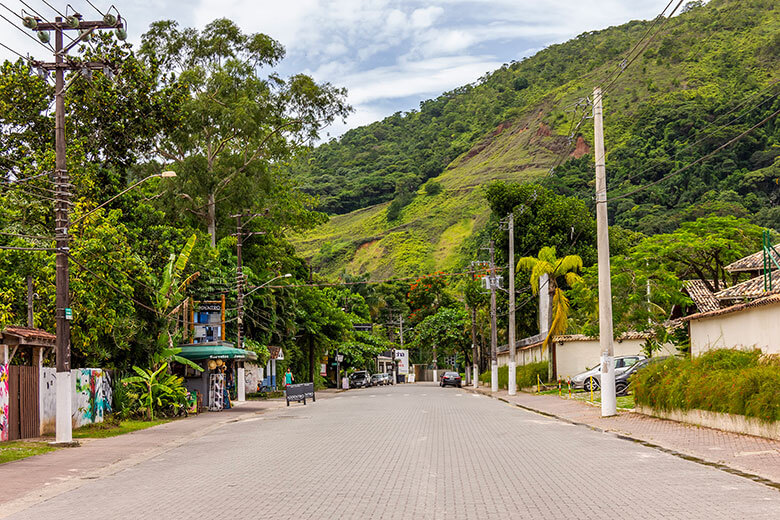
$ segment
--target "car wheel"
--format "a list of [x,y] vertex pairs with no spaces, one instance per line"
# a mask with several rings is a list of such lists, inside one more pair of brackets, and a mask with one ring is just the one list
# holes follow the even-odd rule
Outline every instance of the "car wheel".
[[618,384],[617,382],[615,389],[617,397],[618,396],[623,396],[627,394],[627,389],[628,385],[626,383],[620,382]]
[[[592,391],[591,390],[591,379],[589,378],[587,379],[586,379],[583,385],[583,389],[588,392]],[[593,390],[596,391],[599,389],[599,384],[597,380],[593,379]]]

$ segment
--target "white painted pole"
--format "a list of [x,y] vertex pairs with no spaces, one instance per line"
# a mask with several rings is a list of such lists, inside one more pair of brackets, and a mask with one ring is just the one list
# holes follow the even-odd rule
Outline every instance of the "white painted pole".
[[599,301],[599,314],[601,358],[601,408],[602,416],[611,416],[616,414],[616,406],[613,335],[611,281],[607,207],[607,194],[603,126],[602,91],[597,86],[594,90],[594,105],[593,109],[594,123],[594,144],[596,179],[596,207]]
[[491,240],[489,248],[490,252],[490,272],[489,279],[491,295],[490,305],[491,303],[491,392],[498,392],[498,375],[497,352],[497,323],[496,300],[496,289],[497,283],[495,270],[494,249],[494,241]]
[[508,283],[509,299],[509,327],[508,334],[509,352],[508,375],[508,395],[516,395],[517,391],[516,378],[516,367],[515,312],[515,284],[514,277],[515,273],[514,258],[514,225],[513,212],[508,215],[509,261]]
[[237,402],[244,402],[246,399],[245,368],[240,366],[237,370]]
[[72,443],[72,418],[71,414],[72,406],[71,371],[58,371],[55,376],[56,394],[56,443]]

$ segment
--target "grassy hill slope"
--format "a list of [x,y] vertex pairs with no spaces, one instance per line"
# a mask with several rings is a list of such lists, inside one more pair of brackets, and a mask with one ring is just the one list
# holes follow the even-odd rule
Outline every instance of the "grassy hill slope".
[[[570,107],[611,71],[648,27],[647,22],[632,22],[626,25],[584,35],[546,50],[529,59],[503,67],[473,87],[445,95],[448,104],[455,103],[459,110],[438,112],[440,118],[458,115],[469,131],[450,134],[458,154],[434,179],[444,190],[431,196],[420,186],[426,175],[409,176],[411,154],[400,149],[442,151],[441,122],[426,115],[427,102],[418,110],[357,129],[315,151],[312,167],[300,173],[305,182],[318,183],[320,169],[337,173],[337,188],[326,195],[332,201],[356,203],[355,193],[369,193],[362,202],[383,201],[339,216],[296,240],[296,247],[324,274],[370,274],[374,279],[392,275],[410,275],[453,268],[464,262],[459,250],[464,240],[483,229],[490,216],[479,186],[492,180],[541,181],[589,202],[592,194],[592,132],[586,120],[572,143],[566,138],[583,111],[573,114]],[[780,9],[774,0],[714,0],[670,20],[639,57],[622,75],[604,99],[610,185],[626,189],[649,182],[744,130],[780,106],[771,89],[780,59]],[[660,188],[623,200],[611,211],[618,222],[650,233],[688,206],[711,201],[714,186],[732,187],[734,195],[751,188],[733,184],[736,170],[741,179],[770,167],[780,152],[780,130],[772,122],[728,158],[728,168],[704,167],[691,172],[685,179],[667,182]],[[743,209],[756,215],[780,199],[766,186],[762,197]],[[393,192],[372,192],[360,182],[392,178],[400,171]],[[492,113],[493,119],[476,118],[461,109],[465,106]],[[519,77],[533,80],[527,89],[508,89]],[[753,101],[730,113],[738,101],[754,95]],[[562,157],[567,160],[549,178],[549,170]],[[513,104],[505,105],[501,96],[509,91]],[[692,148],[683,146],[691,139],[702,141]],[[397,132],[399,126],[410,126],[407,133]],[[401,167],[391,168],[395,155]],[[476,128],[491,123],[477,135]],[[722,124],[741,114],[731,125]],[[375,139],[384,133],[387,142]]]

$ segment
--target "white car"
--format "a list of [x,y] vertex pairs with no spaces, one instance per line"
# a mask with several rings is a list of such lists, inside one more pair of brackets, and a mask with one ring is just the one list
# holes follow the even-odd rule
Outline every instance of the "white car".
[[[572,389],[583,389],[590,392],[591,386],[591,380],[595,391],[600,388],[601,365],[599,364],[594,367],[571,378]],[[641,360],[647,357],[643,355],[632,355],[628,356],[619,356],[614,358],[616,376],[624,372]]]

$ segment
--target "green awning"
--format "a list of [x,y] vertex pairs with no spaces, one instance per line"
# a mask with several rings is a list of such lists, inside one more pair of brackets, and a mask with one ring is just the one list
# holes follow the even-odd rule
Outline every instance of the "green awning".
[[229,346],[231,344],[217,343],[206,343],[204,344],[196,344],[180,345],[181,350],[180,356],[193,361],[213,359],[257,360],[257,354],[254,352]]

